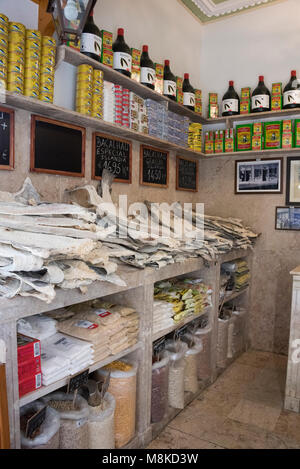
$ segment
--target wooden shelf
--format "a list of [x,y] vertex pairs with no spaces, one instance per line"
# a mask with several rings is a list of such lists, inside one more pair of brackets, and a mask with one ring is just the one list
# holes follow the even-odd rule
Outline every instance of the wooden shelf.
[[191,121],[201,123],[205,123],[206,119],[176,102],[175,102],[151,89],[99,62],[86,56],[78,51],[67,46],[59,46],[57,50],[57,67],[63,61],[75,66],[78,66],[82,64],[88,64],[95,68],[103,71],[105,80],[109,81],[122,86],[137,94],[145,99],[150,99],[166,104],[169,110],[176,113],[190,118]]
[[233,159],[240,159],[252,157],[258,159],[267,157],[290,156],[300,153],[300,148],[293,148],[289,149],[279,149],[263,150],[257,151],[253,150],[249,151],[234,152],[228,153],[206,154],[205,157],[207,159],[212,159],[224,157],[230,157]]
[[296,109],[290,109],[277,111],[273,111],[254,113],[232,116],[213,118],[215,119],[209,118],[205,119],[205,124],[207,125],[218,124],[238,122],[254,120],[256,121],[259,120],[267,119],[271,118],[275,120],[279,118],[287,118],[291,116],[300,116],[300,108]]
[[189,149],[155,137],[132,130],[128,128],[107,122],[103,120],[83,115],[75,111],[60,107],[53,104],[45,103],[37,99],[32,98],[6,91],[6,101],[2,104],[17,109],[23,109],[31,112],[37,114],[58,120],[79,125],[83,127],[88,127],[95,131],[102,132],[124,138],[138,141],[142,143],[151,145],[162,149],[174,151],[178,154],[184,156],[189,156],[195,158],[203,158],[204,154]]
[[247,292],[249,287],[248,286],[243,289],[237,292],[235,292],[227,296],[225,294],[225,299],[223,302],[223,297],[219,304],[225,304],[235,299],[240,296],[244,293]]
[[[47,386],[43,386],[37,390],[33,392],[27,394],[22,397],[19,401],[20,407],[26,404],[30,403],[67,385],[71,376],[71,375],[66,377]],[[133,346],[127,349],[126,349],[115,355],[110,355],[105,359],[99,362],[97,362],[89,366],[89,372],[91,373],[105,366],[110,363],[123,357],[135,351],[141,347],[140,343],[138,343]]]

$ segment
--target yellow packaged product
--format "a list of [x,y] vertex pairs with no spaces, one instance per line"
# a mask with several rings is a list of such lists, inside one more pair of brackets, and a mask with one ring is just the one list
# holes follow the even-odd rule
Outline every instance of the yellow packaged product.
[[15,72],[17,73],[24,74],[24,65],[20,63],[10,62],[8,62],[8,64],[7,69],[9,73]]
[[25,87],[24,91],[24,95],[30,97],[34,98],[39,99],[39,90],[37,89],[27,88]]
[[0,67],[0,78],[2,79],[6,79],[7,77],[7,68],[5,67]]
[[48,46],[42,46],[42,56],[44,56],[44,57],[49,55],[50,56],[55,57],[56,53],[56,49]]
[[22,94],[24,89],[23,85],[21,85],[15,82],[8,82],[7,85],[7,89],[8,91],[17,93]]
[[41,52],[41,45],[37,40],[29,39],[25,41],[25,50],[28,55],[30,54],[26,51],[34,50],[39,51],[40,54]]
[[25,69],[25,73],[24,75],[26,79],[33,80],[40,80],[40,74],[39,70],[32,69],[28,68]]
[[8,27],[5,23],[1,22],[0,23],[0,34],[5,35],[3,36],[8,36]]
[[0,67],[3,68],[7,68],[7,62],[8,62],[6,57],[0,56]]
[[41,67],[54,67],[55,65],[55,57],[53,56],[45,56],[41,55]]
[[14,72],[7,74],[7,81],[11,83],[15,83],[23,85],[24,81],[24,76],[22,74]]
[[13,22],[8,22],[9,32],[18,32],[25,36],[26,30],[25,26],[21,23]]
[[26,59],[25,67],[31,69],[39,70],[40,68],[40,60],[38,59],[28,59],[27,61]]
[[0,24],[4,24],[3,23],[7,25],[8,27],[9,18],[5,15],[1,13],[0,14]]
[[88,82],[87,81],[83,82],[77,82],[76,89],[78,91],[93,91],[93,86],[92,82]]
[[92,111],[90,107],[77,107],[76,105],[76,112],[78,112],[78,113],[91,116],[92,115]]
[[25,89],[28,88],[26,89],[38,90],[39,92],[40,84],[39,80],[37,80],[29,79],[25,78],[24,85]]
[[39,30],[27,29],[26,30],[26,41],[27,39],[31,39],[38,40],[41,44],[42,38],[42,34]]
[[42,75],[40,79],[41,85],[48,86],[54,86],[54,77],[49,74],[50,75]]
[[54,94],[54,86],[52,85],[47,86],[45,85],[40,85],[40,93],[52,95]]
[[53,94],[44,93],[40,93],[39,95],[39,99],[44,102],[51,103],[53,102]]
[[39,60],[40,62],[41,56],[40,51],[36,49],[26,49],[25,52],[25,61],[32,60]]
[[8,49],[4,46],[0,44],[0,56],[4,56],[7,57],[8,55]]
[[87,99],[91,100],[93,98],[93,94],[92,91],[80,90],[79,89],[76,93],[76,99]]
[[8,51],[8,53],[9,57],[14,54],[21,55],[25,56],[25,45],[24,45],[21,43],[17,43],[13,44],[9,42]]
[[53,37],[49,36],[43,36],[42,39],[42,43],[43,47],[47,47],[48,46],[52,48],[56,48],[56,41]]

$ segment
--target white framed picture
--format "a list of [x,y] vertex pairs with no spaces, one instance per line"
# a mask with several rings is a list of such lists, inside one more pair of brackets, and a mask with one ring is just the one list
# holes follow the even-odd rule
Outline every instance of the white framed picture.
[[272,193],[282,193],[282,166],[283,158],[278,158],[274,159],[246,160],[240,160],[236,161],[235,194],[246,194],[257,193],[261,194]]

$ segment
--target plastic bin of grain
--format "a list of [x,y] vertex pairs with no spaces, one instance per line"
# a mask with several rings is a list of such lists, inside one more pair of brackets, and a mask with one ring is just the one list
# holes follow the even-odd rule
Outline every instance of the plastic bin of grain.
[[232,314],[230,318],[229,317],[228,332],[228,341],[227,358],[229,359],[233,358],[233,340],[236,317]]
[[218,318],[218,326],[217,349],[217,367],[220,368],[226,368],[227,362],[228,340],[229,318],[227,319],[222,319]]
[[59,449],[60,416],[57,411],[49,407],[46,410],[46,417],[39,429],[34,438],[28,438],[25,436],[26,428],[23,428],[22,421],[25,420],[27,416],[33,415],[44,407],[46,406],[42,401],[35,401],[21,407],[20,411],[21,429],[21,449]]
[[151,400],[151,419],[152,423],[160,422],[164,417],[166,413],[168,406],[168,393],[169,371],[169,357],[166,353],[162,353],[160,359],[154,362],[152,366],[152,377]]
[[198,364],[200,359],[200,355],[203,350],[203,347],[201,339],[195,335],[191,333],[187,333],[180,339],[188,345],[188,349],[185,354],[185,369],[184,388],[186,392],[196,393],[199,389],[198,374]]
[[166,343],[165,349],[170,359],[169,374],[168,397],[169,405],[174,408],[179,409],[184,409],[184,386],[185,366],[185,362],[184,357],[187,350],[187,344],[178,340],[179,341],[168,340]]
[[89,420],[88,424],[89,442],[89,449],[115,449],[115,443],[114,420],[116,403],[115,399],[112,394],[107,392],[104,397],[103,401],[100,405],[95,407],[89,405]]
[[87,401],[82,396],[76,395],[75,408],[73,408],[74,393],[67,394],[62,392],[55,392],[42,398],[42,402],[57,410],[59,412],[61,421],[60,431],[59,446],[60,449],[88,449],[89,444],[88,439],[88,424],[89,410]]
[[212,330],[210,325],[205,326],[207,327],[200,328],[195,331],[194,334],[197,338],[201,339],[203,348],[203,352],[199,355],[198,366],[198,379],[203,381],[209,379],[211,376],[211,338]]
[[232,343],[232,353],[234,357],[244,351],[246,346],[245,333],[246,335],[246,309],[242,308],[237,308],[239,309],[235,311],[234,310],[233,315],[235,318]]
[[137,365],[123,360],[113,362],[101,369],[96,371],[94,377],[97,381],[106,376],[110,372],[111,372],[108,392],[114,396],[116,402],[115,415],[115,444],[116,448],[120,448],[127,444],[135,435],[136,417],[136,387]]

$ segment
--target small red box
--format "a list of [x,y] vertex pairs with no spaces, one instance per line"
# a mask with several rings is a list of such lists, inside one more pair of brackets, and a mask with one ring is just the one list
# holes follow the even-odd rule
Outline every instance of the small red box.
[[21,363],[18,367],[18,377],[19,381],[21,381],[27,379],[33,375],[40,373],[41,373],[41,357],[39,356],[31,360]]
[[25,362],[32,360],[37,357],[41,355],[41,350],[40,341],[37,339],[32,338],[18,333],[17,336],[17,347],[18,363],[19,365]]
[[32,376],[22,380],[23,381],[19,381],[19,395],[20,399],[23,396],[40,388],[42,384],[42,375],[43,374],[40,373],[32,375]]

